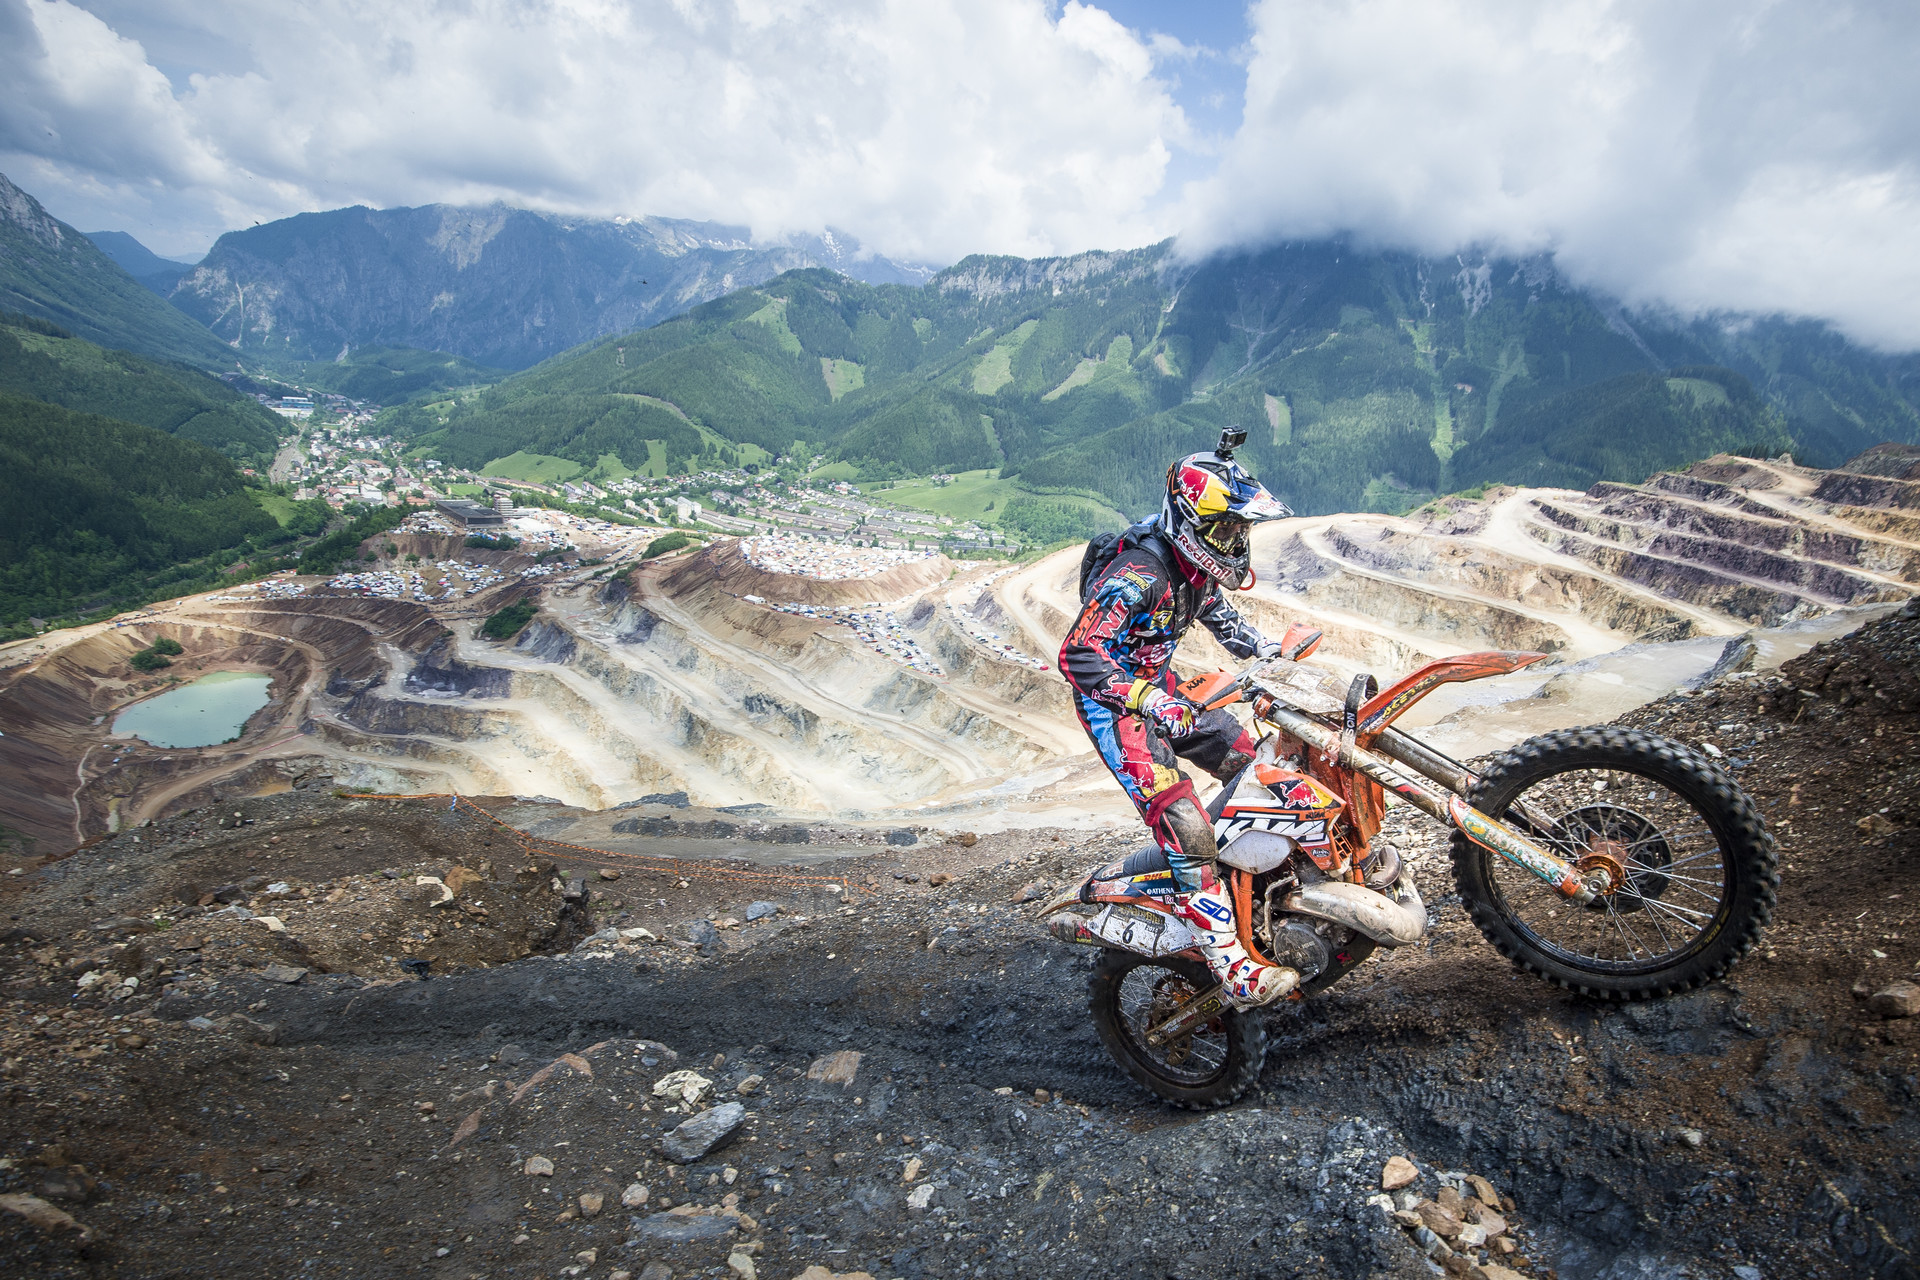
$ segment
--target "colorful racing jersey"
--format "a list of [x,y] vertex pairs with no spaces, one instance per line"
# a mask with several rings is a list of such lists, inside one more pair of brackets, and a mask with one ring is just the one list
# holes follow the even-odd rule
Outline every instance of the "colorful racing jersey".
[[1190,624],[1201,622],[1235,658],[1252,658],[1263,636],[1226,603],[1216,582],[1202,574],[1190,578],[1165,540],[1150,525],[1143,531],[1129,530],[1117,554],[1088,581],[1085,603],[1066,637],[1058,658],[1059,669],[1078,693],[1116,710],[1124,710],[1134,681],[1141,679],[1160,683],[1169,670],[1174,649]]

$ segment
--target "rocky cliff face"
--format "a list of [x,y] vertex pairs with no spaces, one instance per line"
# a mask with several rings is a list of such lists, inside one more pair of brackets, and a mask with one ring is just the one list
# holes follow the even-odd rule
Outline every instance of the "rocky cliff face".
[[873,283],[920,282],[930,272],[857,255],[857,245],[831,233],[776,245],[754,244],[746,227],[658,218],[606,220],[552,215],[498,205],[476,209],[438,205],[384,210],[357,207],[298,216],[221,237],[205,260],[173,289],[173,304],[240,348],[304,359],[330,359],[355,346],[388,345],[446,351],[500,368],[522,368],[598,336],[649,326],[712,298],[802,267],[828,267]]

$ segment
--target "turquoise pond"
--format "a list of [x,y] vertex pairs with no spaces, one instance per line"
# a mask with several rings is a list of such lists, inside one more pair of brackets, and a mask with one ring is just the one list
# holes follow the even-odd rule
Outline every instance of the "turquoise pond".
[[220,744],[238,735],[248,719],[269,703],[270,675],[246,672],[215,672],[177,689],[145,700],[126,709],[114,721],[113,732],[135,736],[157,747],[188,748]]

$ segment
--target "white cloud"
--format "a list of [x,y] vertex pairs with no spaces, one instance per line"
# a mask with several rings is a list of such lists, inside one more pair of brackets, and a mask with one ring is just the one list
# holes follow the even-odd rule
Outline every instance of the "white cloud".
[[1474,243],[1513,253],[1552,251],[1568,273],[1634,300],[1695,308],[1783,309],[1830,318],[1855,337],[1887,347],[1920,348],[1920,83],[1920,8],[1904,1],[1721,0],[1264,0],[1255,7],[1245,122],[1214,175],[1185,192],[1186,250],[1351,232],[1378,243],[1443,252]]
[[[242,49],[251,65],[167,78],[100,16],[62,0],[0,0],[0,23],[29,33],[0,54],[0,69],[16,86],[0,119],[0,162],[60,208],[112,224],[145,217],[150,236],[201,241],[224,227],[312,208],[497,200],[565,211],[706,217],[750,223],[761,236],[839,224],[882,253],[942,260],[978,250],[1038,254],[1099,244],[1124,248],[1166,234],[1149,210],[1187,123],[1154,71],[1154,53],[1102,10],[1071,2],[1053,13],[1043,0],[483,0],[433,5],[324,0],[157,0],[139,20],[219,33],[226,64]],[[99,12],[132,27],[123,7],[101,0]]]
[[136,231],[163,252],[202,249],[219,230],[315,208],[500,200],[553,210],[704,217],[751,224],[762,237],[838,225],[888,255],[948,260],[976,251],[1034,254],[1143,245],[1179,229],[1188,252],[1347,232],[1374,243],[1445,252],[1473,244],[1509,253],[1553,252],[1568,273],[1639,303],[1816,314],[1877,345],[1920,349],[1920,4],[1888,0],[1256,0],[1251,9],[1243,119],[1198,106],[1195,126],[1169,87],[1228,67],[1212,48],[1128,29],[1095,4],[1046,0],[52,0],[0,0],[0,167],[70,220]]

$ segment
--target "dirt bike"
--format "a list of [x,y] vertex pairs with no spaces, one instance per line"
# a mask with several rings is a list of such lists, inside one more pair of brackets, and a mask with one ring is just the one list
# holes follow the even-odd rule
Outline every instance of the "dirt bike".
[[[1257,757],[1209,802],[1222,878],[1232,893],[1240,941],[1255,958],[1284,968],[1283,999],[1299,1000],[1327,989],[1377,950],[1419,944],[1430,923],[1413,875],[1390,843],[1376,843],[1389,794],[1452,828],[1452,870],[1465,913],[1500,952],[1538,977],[1590,996],[1623,1002],[1674,994],[1720,977],[1755,944],[1771,913],[1779,880],[1773,842],[1755,805],[1714,762],[1683,744],[1638,731],[1588,727],[1542,734],[1500,754],[1479,774],[1392,726],[1394,721],[1439,685],[1512,673],[1546,656],[1538,653],[1484,651],[1431,662],[1383,691],[1369,674],[1345,686],[1331,672],[1277,657],[1181,683],[1181,694],[1203,710],[1248,702],[1260,738]],[[1163,850],[1153,846],[1099,869],[1040,908],[1053,937],[1102,949],[1090,980],[1090,1012],[1103,1043],[1127,1074],[1167,1101],[1196,1108],[1225,1105],[1245,1093],[1258,1078],[1266,1046],[1259,1011],[1231,1008],[1200,957],[1198,934],[1172,913],[1172,875]]]

